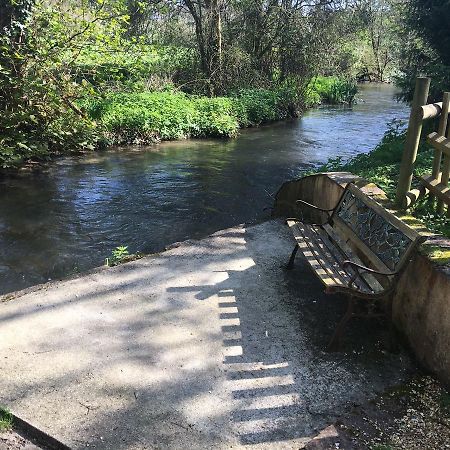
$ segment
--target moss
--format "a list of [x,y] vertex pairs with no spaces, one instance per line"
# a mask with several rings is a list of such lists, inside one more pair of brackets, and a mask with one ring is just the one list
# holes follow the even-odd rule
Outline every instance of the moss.
[[446,249],[435,245],[424,245],[422,248],[422,252],[426,254],[434,263],[441,265],[446,265],[450,264],[450,249]]
[[403,222],[416,231],[422,235],[428,237],[435,236],[435,233],[428,229],[426,225],[418,218],[399,210],[390,210],[393,214]]

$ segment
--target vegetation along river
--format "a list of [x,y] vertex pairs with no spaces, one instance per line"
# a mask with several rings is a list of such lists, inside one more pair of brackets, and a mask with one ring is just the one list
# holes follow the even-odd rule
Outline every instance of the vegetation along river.
[[105,152],[58,159],[36,172],[0,179],[0,293],[5,293],[100,266],[116,246],[127,245],[130,252],[140,251],[147,253],[159,251],[169,244],[191,238],[198,238],[238,223],[258,221],[269,216],[273,195],[283,182],[296,177],[331,157],[340,156],[346,158],[372,149],[379,142],[392,119],[407,119],[408,107],[393,100],[394,88],[387,85],[361,85],[357,104],[351,108],[325,107],[308,111],[301,119],[243,131],[237,139],[170,142],[151,147],[116,148]]

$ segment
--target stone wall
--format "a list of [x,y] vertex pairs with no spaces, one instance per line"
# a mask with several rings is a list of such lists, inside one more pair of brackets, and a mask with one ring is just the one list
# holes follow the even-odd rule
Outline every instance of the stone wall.
[[396,211],[392,210],[384,192],[373,184],[347,172],[332,173],[311,175],[303,178],[285,183],[277,193],[274,206],[273,215],[279,217],[292,217],[296,215],[295,200],[302,199],[325,208],[331,208],[335,206],[346,184],[352,181],[366,193],[407,223],[427,235],[427,240],[415,255],[400,279],[393,300],[393,319],[396,326],[405,338],[421,364],[432,372],[449,387],[450,385],[450,265],[448,257],[441,256],[450,253],[450,240],[432,234],[413,218]]

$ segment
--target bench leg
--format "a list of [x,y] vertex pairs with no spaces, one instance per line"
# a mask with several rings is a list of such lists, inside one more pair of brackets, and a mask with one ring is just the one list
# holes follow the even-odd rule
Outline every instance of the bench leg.
[[297,253],[299,249],[299,245],[297,243],[293,250],[289,261],[286,267],[288,270],[292,270],[294,266],[294,261]]
[[342,335],[346,325],[353,315],[355,303],[355,299],[351,296],[348,301],[348,305],[347,310],[345,314],[339,323],[327,347],[327,351],[331,352],[339,350],[342,338]]
[[385,311],[388,322],[388,335],[386,344],[386,348],[388,352],[393,353],[397,353],[400,351],[397,338],[396,331],[393,321],[393,313],[392,309],[393,305],[393,294],[386,299]]

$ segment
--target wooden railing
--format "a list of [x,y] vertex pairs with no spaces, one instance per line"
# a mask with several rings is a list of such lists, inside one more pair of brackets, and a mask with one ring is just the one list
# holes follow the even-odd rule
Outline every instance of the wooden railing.
[[[434,156],[432,169],[432,173],[426,176],[421,177],[421,184],[429,192],[431,197],[436,197],[437,201],[437,212],[442,213],[444,209],[444,205],[450,207],[450,190],[449,186],[450,172],[450,128],[448,128],[448,118],[450,102],[450,92],[445,92],[442,104],[438,131],[430,134],[427,138],[427,142],[434,148]],[[450,213],[449,208],[446,213]]]
[[[447,212],[450,216],[450,189],[449,185],[450,173],[450,129],[449,124],[450,92],[444,93],[443,102],[425,105],[431,83],[429,78],[418,78],[416,82],[416,88],[408,128],[404,151],[401,163],[399,181],[397,188],[396,199],[397,207],[406,208],[416,201],[421,196],[428,195],[430,200],[436,198],[437,202],[436,211],[442,213],[447,206]],[[423,121],[431,118],[440,118],[437,132],[433,132],[427,137],[427,141],[434,149],[433,165],[431,174],[420,177],[421,189],[411,189],[412,176],[421,134]]]

